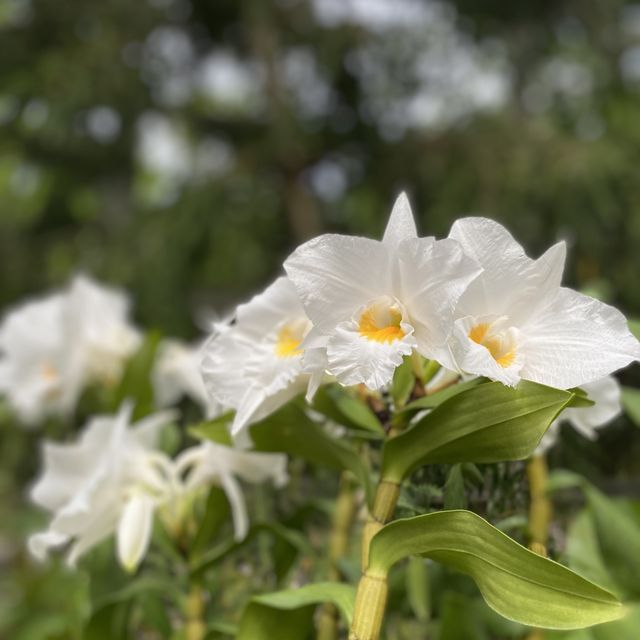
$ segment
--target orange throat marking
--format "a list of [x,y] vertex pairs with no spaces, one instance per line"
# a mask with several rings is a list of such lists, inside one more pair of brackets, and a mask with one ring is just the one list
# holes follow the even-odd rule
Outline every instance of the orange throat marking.
[[372,341],[383,343],[390,343],[403,338],[405,334],[400,325],[402,321],[402,315],[397,309],[391,308],[388,311],[388,318],[386,323],[379,323],[379,318],[376,317],[376,312],[375,308],[369,308],[362,313],[360,318],[358,327],[360,335]]
[[514,363],[516,355],[515,347],[505,344],[505,340],[499,335],[489,335],[490,323],[481,323],[473,326],[469,332],[468,337],[473,341],[486,348],[500,367],[506,368]]
[[278,332],[277,341],[275,347],[275,354],[281,358],[289,358],[299,355],[303,352],[300,348],[301,340],[295,334],[290,327],[285,326]]

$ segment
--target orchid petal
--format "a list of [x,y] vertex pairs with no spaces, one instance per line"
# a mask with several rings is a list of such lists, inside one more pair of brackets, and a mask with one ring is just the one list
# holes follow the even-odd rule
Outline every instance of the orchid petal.
[[117,553],[120,564],[129,572],[134,572],[148,549],[151,537],[153,517],[155,506],[153,499],[143,494],[136,494],[131,497],[123,509],[117,529]]
[[587,296],[566,288],[560,288],[554,302],[538,317],[533,325],[527,327],[527,338],[522,347],[524,363],[521,374],[524,378],[550,386],[564,389],[583,385],[594,381],[640,358],[640,344],[630,332],[625,318],[617,309]]
[[417,238],[417,232],[414,218],[409,201],[405,192],[402,192],[396,199],[385,230],[382,242],[392,251],[397,250],[402,242],[408,239]]

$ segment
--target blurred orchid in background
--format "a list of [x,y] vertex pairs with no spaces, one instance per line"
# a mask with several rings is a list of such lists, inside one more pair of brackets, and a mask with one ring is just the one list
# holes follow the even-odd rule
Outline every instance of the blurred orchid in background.
[[588,397],[594,404],[587,407],[577,407],[566,409],[559,418],[555,420],[544,435],[536,453],[543,453],[553,446],[557,441],[562,423],[569,423],[576,431],[589,440],[596,440],[598,436],[598,431],[612,422],[612,421],[622,413],[621,388],[616,378],[612,376],[608,376],[602,379],[582,386],[583,391],[587,393]]
[[204,415],[208,418],[212,418],[220,413],[220,406],[208,396],[200,371],[203,344],[188,345],[176,340],[166,339],[160,344],[152,372],[155,402],[160,407],[166,407],[174,405],[184,396],[188,397],[201,407]]
[[101,285],[85,276],[76,276],[67,289],[42,298],[26,302],[9,311],[0,327],[0,392],[6,395],[13,409],[25,424],[34,425],[49,416],[67,416],[71,414],[83,390],[91,384],[113,386],[118,382],[126,359],[133,354],[140,344],[141,335],[128,319],[129,301],[122,292]]
[[46,442],[43,447],[44,471],[30,493],[36,504],[51,512],[53,517],[46,531],[32,535],[28,545],[36,557],[44,559],[49,549],[71,544],[67,556],[69,564],[74,565],[79,557],[104,539],[117,532],[119,561],[126,568],[133,571],[146,551],[150,540],[153,511],[157,506],[170,499],[176,489],[170,459],[156,449],[161,428],[175,419],[176,413],[169,411],[155,414],[131,425],[132,405],[126,402],[116,416],[98,416],[91,419],[84,428],[78,441],[67,444]]

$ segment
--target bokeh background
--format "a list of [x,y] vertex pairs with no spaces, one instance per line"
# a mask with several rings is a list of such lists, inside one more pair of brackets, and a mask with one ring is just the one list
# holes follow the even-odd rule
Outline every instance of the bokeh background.
[[[327,230],[378,237],[398,191],[408,190],[422,234],[446,235],[453,219],[466,214],[483,214],[504,222],[534,256],[562,237],[571,245],[565,283],[598,294],[633,317],[640,316],[640,3],[606,0],[431,1],[427,0],[104,0],[0,0],[0,311],[28,295],[62,285],[78,269],[130,291],[138,324],[182,339],[198,336],[213,313],[223,314],[277,275],[288,252],[303,240]],[[593,445],[565,428],[567,446],[552,454],[555,464],[579,470],[616,495],[639,496],[640,431],[623,417]],[[54,582],[45,582],[42,602],[57,603]],[[628,385],[638,381],[637,369],[623,374]]]

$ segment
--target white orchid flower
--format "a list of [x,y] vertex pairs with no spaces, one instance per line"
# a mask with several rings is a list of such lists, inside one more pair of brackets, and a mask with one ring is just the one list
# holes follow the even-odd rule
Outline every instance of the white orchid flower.
[[299,247],[285,262],[284,267],[295,286],[314,328],[304,343],[304,348],[326,348],[326,370],[345,386],[362,383],[375,391],[390,382],[396,367],[415,349],[424,357],[434,358],[450,336],[455,304],[468,285],[480,272],[478,265],[464,253],[457,242],[449,239],[437,241],[433,238],[418,238],[407,195],[401,194],[395,203],[382,241],[332,234],[320,236]]
[[169,459],[155,449],[160,428],[175,418],[174,412],[163,412],[148,417],[130,426],[132,406],[126,402],[117,415],[95,417],[90,420],[77,442],[66,444],[44,443],[44,472],[31,491],[33,502],[53,513],[53,517],[46,531],[32,535],[29,540],[29,549],[38,558],[43,559],[51,548],[70,544],[67,560],[73,566],[79,557],[104,539],[117,532],[117,548],[120,562],[127,570],[134,570],[144,555],[150,540],[153,512],[155,507],[170,499],[175,490],[174,472]]
[[77,375],[67,375],[68,363],[65,358],[64,339],[62,330],[65,304],[65,297],[62,293],[49,296],[22,304],[9,312],[0,327],[0,393],[4,394],[22,422],[28,425],[38,424],[46,415],[65,415],[71,411],[79,394],[81,381]]
[[545,452],[554,445],[557,440],[562,422],[569,422],[581,435],[590,440],[595,440],[598,436],[598,430],[612,422],[622,412],[621,395],[621,388],[616,378],[612,376],[608,376],[600,380],[583,385],[582,388],[595,404],[587,407],[575,407],[564,410],[559,417],[552,424],[543,437],[535,453],[540,454]]
[[119,379],[125,359],[132,354],[141,342],[140,333],[128,323],[128,300],[122,293],[99,285],[84,276],[77,276],[67,290],[25,303],[10,311],[0,327],[0,392],[6,395],[10,404],[25,424],[35,425],[48,415],[66,416],[72,412],[84,387],[90,383],[112,384]]
[[176,459],[176,468],[179,476],[184,478],[185,491],[192,491],[202,487],[221,486],[227,497],[231,508],[235,537],[238,540],[244,539],[248,531],[249,521],[241,486],[237,478],[256,484],[272,481],[275,487],[283,487],[288,482],[287,467],[287,459],[286,455],[245,451],[207,441],[199,445],[186,450]]
[[308,387],[311,376],[303,372],[301,344],[311,326],[293,286],[286,277],[280,277],[262,293],[237,308],[235,323],[218,325],[214,334],[205,346],[201,370],[206,387],[211,398],[224,407],[235,409],[236,413],[232,427],[232,434],[237,438],[245,427],[269,415]]
[[120,379],[124,363],[140,346],[142,339],[140,332],[132,326],[128,319],[130,306],[128,297],[121,291],[100,285],[88,277],[80,275],[74,278],[68,293],[63,330],[65,334],[67,348],[76,352],[85,382],[112,385]]
[[505,228],[493,221],[483,218],[465,218],[454,223],[449,237],[459,242],[467,253],[478,261],[484,271],[468,288],[457,304],[455,326],[448,354],[441,357],[447,367],[468,373],[482,375],[514,387],[521,378],[561,389],[584,385],[604,377],[640,357],[640,345],[630,332],[624,316],[613,307],[560,285],[565,259],[565,244],[561,241],[536,260],[530,259]]
[[206,390],[200,369],[200,365],[202,358],[203,345],[199,344],[194,346],[187,345],[177,340],[167,340],[161,342],[153,369],[152,376],[155,399],[158,406],[167,407],[176,404],[184,394],[188,396],[201,407],[204,414],[209,418],[214,417],[220,413],[220,406],[210,398]]

